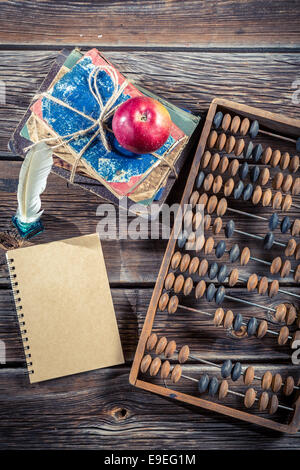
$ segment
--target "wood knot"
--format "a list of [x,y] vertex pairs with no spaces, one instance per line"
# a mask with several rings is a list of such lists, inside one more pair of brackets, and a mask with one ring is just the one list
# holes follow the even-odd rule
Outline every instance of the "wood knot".
[[248,336],[247,333],[247,329],[245,325],[242,325],[239,331],[233,331],[235,330],[230,331],[230,335],[237,339],[242,339]]
[[129,411],[127,409],[119,407],[117,407],[113,409],[111,413],[115,420],[118,421],[122,421],[126,419],[129,415]]

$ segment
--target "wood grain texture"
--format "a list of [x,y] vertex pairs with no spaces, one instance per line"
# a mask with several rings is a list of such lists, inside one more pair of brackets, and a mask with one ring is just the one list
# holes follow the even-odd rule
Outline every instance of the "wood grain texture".
[[213,2],[207,0],[200,3],[196,0],[183,1],[179,0],[152,1],[116,0],[112,1],[102,0],[82,2],[67,1],[62,3],[53,0],[40,2],[28,1],[1,1],[1,12],[5,20],[0,25],[0,41],[4,44],[50,45],[48,44],[93,44],[100,47],[104,45],[127,46],[173,46],[196,47],[269,46],[286,46],[294,47],[299,45],[299,2],[294,0],[280,1],[245,0],[241,1],[220,0]]

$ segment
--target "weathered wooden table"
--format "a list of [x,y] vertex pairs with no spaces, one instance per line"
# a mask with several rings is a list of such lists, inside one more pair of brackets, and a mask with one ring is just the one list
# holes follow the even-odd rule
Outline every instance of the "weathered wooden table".
[[[0,19],[0,77],[6,89],[6,101],[0,105],[0,231],[10,227],[10,219],[16,208],[16,192],[20,162],[17,156],[12,157],[7,150],[8,139],[45,75],[58,51],[64,46],[98,47],[129,78],[195,113],[204,113],[215,96],[223,97],[299,118],[299,52],[300,48],[299,1],[280,1],[141,1],[117,1],[69,2],[1,2]],[[23,352],[8,284],[5,279],[0,279],[0,339],[6,343],[7,361],[0,369],[0,449],[72,448],[139,449],[294,449],[300,446],[299,435],[284,436],[190,407],[177,405],[160,397],[135,389],[128,384],[129,369],[165,247],[165,240],[122,240],[102,242],[127,365],[78,375],[29,386],[25,372]],[[34,240],[36,244],[94,232],[100,217],[95,216],[99,199],[81,190],[76,190],[52,174],[43,197],[46,231]],[[193,352],[202,352],[208,358],[220,361],[225,357],[220,337],[215,345],[202,327],[199,339],[193,335]],[[260,348],[260,359],[269,367],[287,358],[276,347],[271,358],[268,349]],[[248,363],[256,359],[253,350],[235,348],[231,351],[226,350],[226,357],[238,357]],[[181,336],[175,322],[163,325],[165,334],[176,339]],[[193,318],[193,329],[197,332],[204,321]],[[240,219],[246,227],[247,219]],[[176,188],[171,198],[176,199]]]

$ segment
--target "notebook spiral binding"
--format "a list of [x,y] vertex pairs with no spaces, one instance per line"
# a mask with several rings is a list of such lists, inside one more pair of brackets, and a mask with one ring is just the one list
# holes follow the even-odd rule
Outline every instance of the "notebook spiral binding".
[[[31,347],[27,344],[29,340],[27,336],[26,321],[25,323],[24,313],[17,313],[23,309],[21,302],[22,301],[19,295],[20,293],[19,289],[15,289],[18,287],[17,275],[12,271],[15,271],[14,260],[13,258],[9,258],[8,254],[6,254],[7,263],[9,272],[9,278],[10,278],[15,305],[18,320],[24,349],[24,351],[29,351]],[[27,359],[31,358],[31,353],[25,353],[26,362],[27,366],[28,374],[34,374],[34,370],[29,368],[33,365],[31,361],[28,362]]]

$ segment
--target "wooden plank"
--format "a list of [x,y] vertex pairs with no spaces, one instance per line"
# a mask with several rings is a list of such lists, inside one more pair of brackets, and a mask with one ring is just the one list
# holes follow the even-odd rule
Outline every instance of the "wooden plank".
[[192,47],[265,46],[278,47],[287,46],[294,47],[299,45],[299,2],[292,0],[262,2],[258,0],[199,2],[194,0],[184,1],[179,0],[165,1],[146,1],[122,0],[109,2],[102,0],[77,3],[60,3],[52,0],[40,2],[15,2],[1,1],[1,11],[5,21],[1,22],[0,31],[0,40],[2,44],[48,45],[53,44],[85,44],[127,46],[177,46]]

